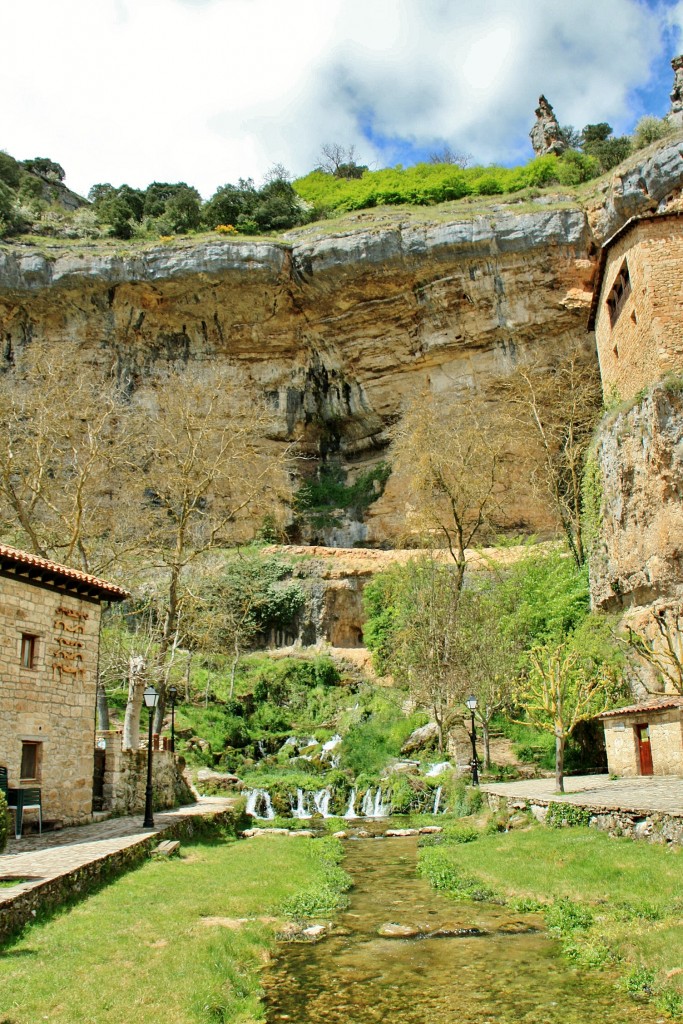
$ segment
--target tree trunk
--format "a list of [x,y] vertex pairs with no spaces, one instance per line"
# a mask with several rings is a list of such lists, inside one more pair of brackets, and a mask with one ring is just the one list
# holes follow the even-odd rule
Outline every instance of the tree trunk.
[[489,725],[488,721],[481,720],[484,749],[484,763],[486,768],[490,769],[491,765],[490,750],[490,742]]
[[188,705],[190,702],[190,690],[191,668],[193,656],[192,652],[189,651],[186,665],[185,678],[185,701]]
[[136,750],[140,747],[140,717],[143,700],[143,694],[145,682],[144,676],[145,662],[143,656],[131,656],[129,663],[129,689],[123,729],[122,748]]
[[556,759],[555,772],[556,792],[564,793],[563,765],[564,767],[564,755],[565,737],[560,734],[556,734]]
[[236,671],[240,656],[240,652],[236,645],[233,660],[231,666],[230,681],[229,698],[233,700]]
[[97,729],[101,731],[108,731],[110,727],[107,696],[105,688],[100,678],[98,677],[96,696],[97,724]]

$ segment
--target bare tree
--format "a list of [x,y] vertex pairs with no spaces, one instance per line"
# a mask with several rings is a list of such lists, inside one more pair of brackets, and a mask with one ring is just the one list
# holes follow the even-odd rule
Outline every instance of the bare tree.
[[446,546],[456,566],[456,584],[458,593],[462,588],[466,566],[466,551],[482,533],[499,506],[504,441],[486,414],[485,405],[476,403],[469,392],[462,396],[424,395],[412,403],[396,427],[390,455],[394,469],[407,480],[413,506],[410,517],[416,525]]
[[661,680],[679,694],[683,695],[683,615],[678,607],[660,607],[652,610],[651,619],[655,627],[655,635],[650,637],[629,627],[627,638],[616,636],[616,639],[626,646],[650,666]]
[[183,371],[172,370],[158,377],[135,396],[135,411],[147,442],[139,480],[140,533],[144,536],[147,562],[163,571],[164,584],[155,675],[161,693],[156,715],[156,728],[159,732],[165,711],[165,688],[162,670],[177,631],[181,605],[187,593],[187,571],[208,549],[233,543],[240,526],[248,533],[248,521],[256,509],[278,511],[280,474],[290,451],[289,446],[267,447],[263,440],[265,420],[238,374],[227,370],[204,375],[198,367]]
[[531,479],[536,491],[558,518],[573,556],[578,565],[583,565],[587,556],[582,520],[582,486],[584,469],[594,430],[600,418],[602,395],[599,372],[593,353],[582,345],[577,345],[563,358],[549,365],[538,362],[520,368],[503,386],[511,418],[511,433],[519,449],[527,452]]
[[366,165],[359,165],[356,160],[356,153],[354,145],[344,146],[338,143],[327,143],[322,146],[317,169],[340,178],[360,178],[367,169]]
[[471,154],[453,150],[450,146],[446,144],[438,151],[432,152],[429,158],[429,162],[433,164],[444,164],[453,165],[463,169],[471,166],[473,158]]
[[437,726],[439,751],[443,754],[451,725],[461,714],[464,680],[458,664],[457,612],[459,588],[457,571],[429,557],[407,563],[401,574],[396,596],[397,622],[388,666],[398,682],[406,684],[416,705],[427,710]]
[[32,346],[17,368],[0,375],[0,534],[40,555],[79,565],[85,571],[102,573],[121,560],[131,543],[117,509],[117,492],[126,490],[125,479],[131,472],[132,434],[120,388],[111,379],[100,376],[90,367],[75,369],[59,349]]

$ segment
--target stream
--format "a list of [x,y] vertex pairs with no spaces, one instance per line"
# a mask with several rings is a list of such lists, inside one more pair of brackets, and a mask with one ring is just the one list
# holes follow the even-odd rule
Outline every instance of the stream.
[[[561,957],[558,944],[545,933],[541,915],[516,913],[492,904],[456,902],[432,889],[427,881],[416,876],[417,843],[414,838],[348,840],[344,866],[353,878],[349,909],[338,914],[333,931],[319,943],[282,943],[265,981],[268,1024],[291,1021],[297,1024],[366,1024],[377,1021],[395,1024],[586,1024],[597,1021],[603,1024],[650,1024],[662,1018],[652,1008],[638,1004],[614,987],[614,980],[608,973],[580,970]],[[420,932],[415,938],[380,937],[378,930],[389,923]]]

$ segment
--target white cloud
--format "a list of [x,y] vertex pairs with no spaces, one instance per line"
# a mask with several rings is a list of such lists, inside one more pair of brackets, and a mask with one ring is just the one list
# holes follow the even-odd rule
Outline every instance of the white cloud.
[[[608,120],[619,132],[632,127],[632,91],[646,83],[653,65],[669,62],[661,38],[666,23],[683,29],[683,5],[634,0],[492,0],[200,0],[27,0],[2,6],[0,29],[4,43],[0,82],[4,102],[0,146],[20,158],[46,154],[66,166],[68,184],[82,193],[99,180],[143,186],[153,180],[186,180],[208,196],[220,184],[250,175],[259,180],[271,163],[282,162],[296,174],[312,168],[323,141],[354,143],[365,162],[384,162],[383,137],[430,148],[440,138],[488,163],[530,156],[527,135],[539,93],[546,93],[562,124]],[[363,139],[362,126],[373,128],[373,138]]]

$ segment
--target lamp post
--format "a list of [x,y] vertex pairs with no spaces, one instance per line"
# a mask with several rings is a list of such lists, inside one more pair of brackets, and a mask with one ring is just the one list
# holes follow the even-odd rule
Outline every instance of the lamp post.
[[152,779],[153,729],[153,724],[154,712],[157,706],[159,699],[159,694],[153,686],[149,685],[145,690],[143,696],[144,701],[149,713],[148,744],[147,779],[145,794],[145,814],[143,824],[143,828],[154,828],[154,823],[152,811],[152,798],[153,794]]
[[173,685],[168,688],[168,694],[170,702],[171,710],[171,751],[175,752],[175,730],[174,715],[178,689]]
[[476,746],[475,711],[477,707],[477,698],[471,694],[466,701],[466,705],[471,713],[471,734],[470,736],[472,744],[472,783],[475,787],[479,785],[478,762]]

